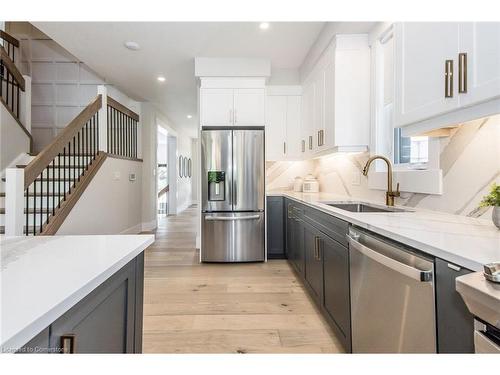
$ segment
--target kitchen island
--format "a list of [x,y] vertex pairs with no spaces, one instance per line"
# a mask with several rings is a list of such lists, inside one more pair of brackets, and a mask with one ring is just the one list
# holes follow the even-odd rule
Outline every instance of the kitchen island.
[[50,236],[2,238],[1,243],[1,314],[0,339],[1,351],[5,353],[20,352],[141,352],[142,338],[143,252],[154,240],[154,235],[100,235],[96,236]]

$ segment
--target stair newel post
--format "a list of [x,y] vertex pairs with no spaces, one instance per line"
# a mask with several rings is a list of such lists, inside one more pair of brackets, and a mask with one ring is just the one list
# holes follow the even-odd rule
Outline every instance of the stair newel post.
[[31,77],[26,75],[22,75],[25,81],[25,90],[20,92],[20,103],[19,119],[29,133],[31,133],[31,100],[32,92]]
[[24,196],[25,189],[24,188],[24,170],[20,168],[6,168],[6,179],[5,210],[5,236],[23,236],[23,228],[25,223],[24,208],[25,201]]
[[107,118],[107,89],[105,85],[99,85],[97,90],[99,95],[101,95],[102,105],[98,112],[98,119],[97,123],[98,129],[98,152],[108,152],[107,143],[108,145],[107,123],[108,119]]

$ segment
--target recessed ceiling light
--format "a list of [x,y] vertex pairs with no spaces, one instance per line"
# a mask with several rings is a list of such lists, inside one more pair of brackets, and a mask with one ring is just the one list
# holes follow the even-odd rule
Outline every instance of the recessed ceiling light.
[[130,50],[136,51],[140,49],[140,45],[136,42],[130,41],[128,41],[124,43],[125,47]]
[[262,30],[267,30],[269,28],[270,24],[267,22],[262,22],[259,24],[259,28]]
[[158,76],[157,79],[159,82],[165,82],[166,78],[163,76]]
[[192,115],[187,115],[187,118],[190,119],[192,118]]

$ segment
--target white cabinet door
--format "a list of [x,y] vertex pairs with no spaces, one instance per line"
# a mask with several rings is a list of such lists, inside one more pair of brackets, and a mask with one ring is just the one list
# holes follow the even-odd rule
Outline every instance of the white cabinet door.
[[[465,106],[500,97],[500,22],[468,22],[460,24],[460,53],[466,53],[466,59],[467,73],[465,77],[465,69],[461,70],[459,69],[461,62],[457,55],[457,82],[466,77],[466,92],[459,94],[460,102],[460,106]],[[464,76],[459,75],[462,71]]]
[[234,89],[234,126],[265,126],[265,89]]
[[313,133],[315,152],[322,151],[325,147],[324,139],[325,125],[325,78],[326,72],[323,65],[316,74],[314,82],[314,104],[313,108],[314,128],[314,133]]
[[286,155],[285,155],[286,129],[287,105],[287,96],[267,96],[266,103],[266,118],[267,118],[265,127],[266,131],[265,138],[266,136],[266,160],[273,161],[280,160],[284,160]]
[[[301,144],[303,140],[305,144],[303,155],[305,157],[309,156],[314,150],[314,136],[313,138],[314,130],[314,82],[308,82],[303,86],[302,107]],[[301,152],[302,150],[302,144],[301,146]]]
[[286,117],[286,157],[290,160],[296,160],[300,159],[302,155],[301,136],[301,96],[287,96]]
[[447,22],[422,23],[416,22],[398,23],[395,30],[396,52],[395,66],[396,70],[396,93],[395,102],[396,106],[395,121],[398,127],[424,120],[429,118],[452,110],[458,107],[459,99],[455,79],[453,79],[453,97],[445,97],[445,63],[448,59],[454,61],[453,67],[454,75],[457,70],[457,59],[459,51],[459,23]]
[[233,89],[209,89],[201,89],[200,96],[201,94],[200,102],[201,110],[201,126],[233,126]]

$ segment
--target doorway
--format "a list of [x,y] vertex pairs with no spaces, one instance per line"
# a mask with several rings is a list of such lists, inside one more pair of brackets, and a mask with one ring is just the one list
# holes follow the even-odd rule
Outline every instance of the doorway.
[[168,131],[159,125],[157,128],[157,169],[156,173],[157,179],[157,214],[159,219],[168,215],[169,212],[168,205],[170,189],[168,167],[169,167],[168,158]]

